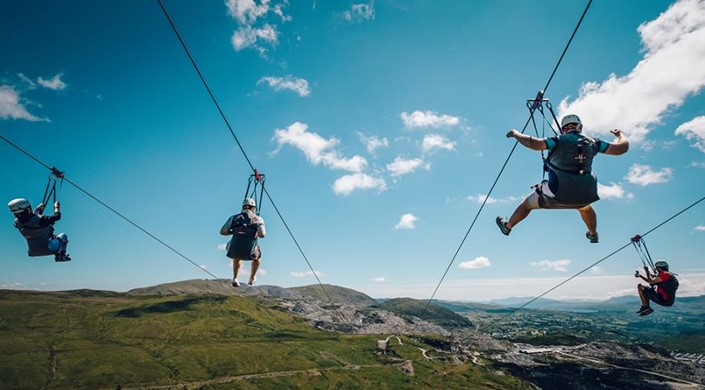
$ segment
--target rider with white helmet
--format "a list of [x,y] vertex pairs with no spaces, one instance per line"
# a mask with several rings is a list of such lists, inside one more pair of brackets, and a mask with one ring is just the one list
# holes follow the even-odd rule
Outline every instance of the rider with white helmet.
[[505,135],[509,138],[514,138],[523,146],[536,151],[549,150],[544,169],[548,172],[548,179],[534,186],[535,191],[523,200],[508,220],[500,216],[496,218],[496,222],[502,233],[506,235],[534,209],[577,209],[587,228],[586,236],[591,243],[598,243],[596,213],[590,204],[600,199],[597,193],[597,179],[592,170],[592,160],[598,153],[620,155],[627,152],[629,143],[625,135],[618,128],[610,132],[617,137],[616,142],[610,143],[582,135],[583,123],[576,114],[569,114],[563,117],[559,136],[541,139],[532,137],[513,129]]
[[679,286],[679,282],[674,274],[669,271],[669,264],[665,261],[661,260],[654,263],[655,270],[657,274],[652,276],[645,266],[646,276],[642,276],[637,272],[634,277],[640,278],[649,283],[649,286],[639,284],[637,289],[641,302],[641,306],[637,313],[641,316],[645,316],[650,314],[654,311],[649,304],[650,300],[661,306],[673,306],[676,296],[676,291]]
[[61,219],[60,203],[58,201],[54,203],[54,214],[50,216],[43,215],[45,205],[41,202],[33,212],[30,202],[23,198],[18,198],[8,202],[8,208],[15,215],[14,225],[28,242],[28,256],[44,256],[54,254],[56,262],[63,262],[72,260],[66,252],[68,242],[68,238],[66,234],[62,233],[54,236],[54,223]]
[[233,287],[239,287],[238,275],[241,265],[241,261],[252,261],[250,276],[248,284],[253,285],[256,280],[256,274],[260,264],[261,254],[261,249],[258,244],[258,238],[264,238],[266,234],[265,226],[263,218],[256,214],[256,203],[254,199],[247,197],[242,201],[242,209],[240,213],[232,216],[225,222],[220,231],[221,235],[233,235],[226,247],[226,256],[233,260],[233,272],[234,276],[231,283]]

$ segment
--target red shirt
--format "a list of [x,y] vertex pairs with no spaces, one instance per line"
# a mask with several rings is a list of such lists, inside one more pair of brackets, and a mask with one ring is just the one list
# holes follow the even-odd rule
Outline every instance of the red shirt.
[[664,288],[659,288],[659,284],[669,281],[672,277],[670,273],[666,271],[660,271],[657,276],[661,281],[661,282],[656,285],[656,289],[658,294],[665,300],[668,300],[669,298],[668,292],[663,289]]

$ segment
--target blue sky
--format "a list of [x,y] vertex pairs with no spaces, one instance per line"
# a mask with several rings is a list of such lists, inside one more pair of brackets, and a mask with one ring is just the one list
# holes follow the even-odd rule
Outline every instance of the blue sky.
[[[322,282],[354,288],[375,297],[430,297],[514,144],[504,136],[510,128],[522,128],[529,115],[524,103],[544,86],[587,2],[374,0],[369,2],[272,1],[182,2],[164,2],[254,166],[267,175],[267,188]],[[218,228],[238,209],[251,171],[171,29],[157,2],[5,1],[0,12],[0,133],[43,161],[65,171],[68,178],[220,278],[232,277]],[[705,0],[594,2],[546,94],[560,115],[573,111],[582,117],[587,134],[611,141],[610,129],[621,128],[633,143],[624,156],[601,155],[594,161],[602,199],[596,204],[601,242],[591,246],[584,237],[585,228],[574,210],[536,211],[505,238],[494,225],[496,215],[508,216],[542,175],[540,153],[518,147],[438,292],[437,298],[468,300],[537,295],[607,255],[705,195]],[[1,287],[48,290],[87,288],[123,291],[137,287],[210,276],[116,216],[67,183],[60,194],[64,217],[55,227],[69,235],[72,263],[55,264],[52,258],[30,258],[8,212],[0,228]],[[700,204],[646,237],[652,256],[668,260],[681,278],[681,295],[705,295],[705,204]],[[291,287],[317,282],[270,203],[265,201],[260,208],[268,229],[258,283]],[[636,252],[629,247],[547,297],[598,299],[635,293],[634,270],[642,266]],[[34,204],[40,201],[49,171],[4,142],[0,142],[0,200],[26,197]]]

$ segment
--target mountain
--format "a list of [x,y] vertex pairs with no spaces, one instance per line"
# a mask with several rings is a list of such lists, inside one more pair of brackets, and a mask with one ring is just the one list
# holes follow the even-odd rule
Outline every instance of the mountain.
[[379,307],[404,317],[418,317],[447,329],[464,328],[472,327],[472,323],[468,319],[457,314],[452,310],[433,304],[426,306],[426,302],[408,298],[386,299]]
[[298,292],[306,296],[323,301],[329,301],[329,297],[331,303],[346,304],[362,307],[377,305],[377,301],[365,294],[348,288],[326,284],[323,284],[323,290],[321,285],[313,285],[291,288],[291,290]]

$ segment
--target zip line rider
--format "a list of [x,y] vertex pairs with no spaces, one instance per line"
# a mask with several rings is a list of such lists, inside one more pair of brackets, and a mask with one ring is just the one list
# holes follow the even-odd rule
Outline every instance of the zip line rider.
[[640,275],[638,270],[635,273],[635,277],[640,278],[650,284],[650,286],[639,284],[637,288],[641,302],[641,306],[637,313],[641,316],[647,316],[655,311],[650,306],[648,301],[652,301],[662,306],[673,306],[676,296],[676,290],[678,289],[679,283],[674,274],[670,273],[667,261],[658,261],[654,264],[657,275],[651,275],[647,267],[645,267],[646,276]]
[[256,214],[256,203],[254,199],[248,197],[243,200],[241,212],[230,217],[221,228],[220,234],[225,236],[229,235],[233,236],[226,246],[226,256],[233,260],[233,279],[231,283],[232,287],[239,287],[240,283],[238,280],[239,271],[241,266],[241,261],[252,261],[250,277],[247,284],[252,285],[256,282],[256,274],[260,264],[261,254],[261,250],[258,244],[258,238],[264,238],[266,234],[265,226],[263,218]]
[[10,210],[15,216],[14,225],[20,232],[27,241],[28,247],[28,255],[32,257],[37,256],[45,256],[55,254],[55,262],[64,262],[72,260],[66,252],[68,242],[68,238],[66,234],[62,233],[54,236],[54,223],[61,219],[60,204],[57,200],[54,204],[54,214],[50,216],[43,215],[45,207],[45,203],[40,203],[33,212],[30,203],[25,198],[18,198],[9,202],[8,206]]
[[535,209],[577,209],[587,228],[586,236],[591,243],[598,243],[598,238],[596,213],[590,204],[600,199],[597,193],[597,179],[592,170],[592,161],[596,154],[621,155],[628,151],[629,141],[621,130],[615,129],[610,132],[618,139],[613,143],[591,138],[582,134],[583,125],[578,115],[570,114],[561,119],[561,136],[540,139],[521,133],[513,128],[506,134],[506,138],[514,138],[523,146],[536,151],[549,150],[545,168],[548,172],[548,179],[534,186],[535,191],[525,198],[508,220],[500,216],[495,219],[501,232],[505,235],[509,235],[512,229]]

